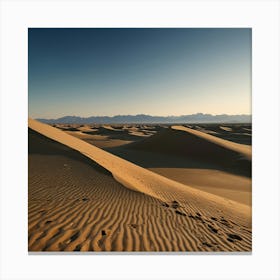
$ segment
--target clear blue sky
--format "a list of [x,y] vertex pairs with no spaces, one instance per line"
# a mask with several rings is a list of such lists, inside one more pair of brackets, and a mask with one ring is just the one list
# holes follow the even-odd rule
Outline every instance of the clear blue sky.
[[53,118],[69,115],[73,115],[85,117],[106,115],[111,116],[121,114],[136,114],[140,113],[165,116],[190,114],[198,112],[216,114],[251,114],[251,29],[242,28],[220,29],[195,29],[191,28],[177,29],[114,28],[110,29],[34,28],[30,28],[28,35],[28,68],[29,116],[35,118]]

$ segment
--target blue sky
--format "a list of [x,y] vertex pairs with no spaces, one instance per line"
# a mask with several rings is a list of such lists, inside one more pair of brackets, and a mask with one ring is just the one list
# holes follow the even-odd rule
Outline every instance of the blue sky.
[[131,28],[89,28],[85,29],[75,28],[30,28],[28,35],[28,78],[29,116],[35,118],[53,118],[69,115],[73,115],[85,117],[106,115],[111,116],[121,114],[137,114],[141,113],[161,116],[190,114],[198,112],[216,114],[251,114],[251,29],[246,28],[214,29],[187,28],[175,29],[158,28],[153,29]]

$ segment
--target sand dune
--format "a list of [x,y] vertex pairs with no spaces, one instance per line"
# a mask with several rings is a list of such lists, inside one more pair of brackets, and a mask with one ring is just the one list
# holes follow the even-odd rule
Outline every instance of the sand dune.
[[108,130],[113,131],[118,131],[122,132],[123,130],[119,128],[115,128],[109,125],[103,125],[102,127]]
[[136,164],[159,174],[163,176],[198,189],[199,189],[251,206],[252,190],[252,181],[250,177],[245,176],[229,172],[225,169],[221,168],[217,165],[195,159],[169,154],[159,153],[151,151],[132,149],[128,149],[127,146],[113,148],[108,150],[112,153]]
[[[251,207],[214,195],[198,190],[166,178],[102,150],[53,127],[29,119],[30,134],[29,179],[29,250],[78,250],[157,251],[251,251]],[[37,150],[35,145],[41,145]],[[47,146],[49,151],[44,153]]]
[[251,146],[239,144],[229,141],[195,130],[180,126],[172,126],[172,128],[165,129],[150,137],[142,141],[131,143],[125,147],[128,149],[160,154],[165,154],[169,156],[174,156],[185,157],[187,161],[193,160],[202,162],[204,164],[209,163],[217,169],[223,170],[229,172],[240,175],[251,177]]
[[[228,156],[227,147],[221,154],[221,149],[217,149],[216,145],[207,145],[208,140],[199,142],[196,138],[190,139],[190,133],[181,133],[180,137],[175,138],[174,130],[166,130],[164,133],[143,142],[126,146],[125,144],[134,142],[111,139],[109,135],[104,140],[96,141],[92,141],[86,138],[82,138],[89,143],[108,150],[114,154],[126,159],[134,163],[173,180],[196,188],[202,190],[251,206],[251,197],[252,193],[251,188],[250,168],[251,162],[248,160],[239,161],[243,156],[236,152],[232,153]],[[121,128],[131,133],[138,133],[140,135],[150,131],[160,130],[158,126],[151,126],[144,125],[140,126],[130,126],[128,129],[125,125]],[[221,130],[219,125],[194,126],[194,129],[204,132],[202,140],[206,133],[214,133],[204,128],[209,128],[214,129],[214,132],[220,135],[217,131]],[[244,127],[233,125],[227,130],[234,130],[238,131]],[[192,150],[192,154],[188,154],[183,158],[185,148]],[[224,131],[228,138],[233,134],[240,134],[228,131]],[[226,141],[222,139],[221,142],[226,142],[231,150],[232,142]],[[79,137],[78,132],[70,131],[69,134]],[[246,162],[249,173],[244,169]],[[205,156],[201,158],[202,150]],[[104,137],[96,134],[95,137]],[[248,149],[248,146],[240,145]],[[224,164],[229,162],[232,164]],[[222,162],[222,166],[218,165]],[[150,138],[150,135],[145,136]]]
[[88,125],[82,125],[79,127],[76,125],[56,125],[55,127],[67,132],[69,134],[85,141],[100,148],[109,148],[116,147],[128,144],[137,141],[141,140],[141,138],[145,138],[150,136],[156,133],[158,131],[147,129],[143,129],[147,126],[138,126],[140,127],[126,125],[122,126],[112,125],[103,125],[95,126],[94,128]]
[[233,142],[241,144],[250,145],[251,147],[251,137],[252,135],[248,132],[251,132],[251,124],[229,124],[225,125],[213,124],[201,124],[200,126],[192,125],[184,125],[184,127],[186,127],[203,132],[209,134],[213,135],[219,138]]
[[93,131],[88,132],[74,131],[67,131],[68,134],[72,136],[76,137],[87,142],[100,148],[109,148],[121,146],[127,144],[132,143],[132,141],[130,140],[116,139],[109,138],[111,137],[108,135],[100,135]]
[[251,179],[243,176],[240,176],[219,170],[212,169],[190,168],[177,168],[167,167],[155,168],[153,167],[148,169],[171,179],[179,182],[213,194],[251,206],[252,200],[252,184]]
[[132,130],[133,131],[129,131],[129,134],[135,136],[144,137],[148,137],[153,134],[147,134],[142,131]]
[[[251,166],[251,160],[244,159],[244,155],[232,150],[231,147],[234,143],[220,139],[218,140],[226,143],[229,147],[221,147],[210,141],[204,139],[205,133],[202,134],[202,138],[198,139],[190,133],[186,131],[178,131],[175,129],[167,129],[146,140],[114,148],[108,150],[112,153],[159,174],[176,181],[207,192],[251,206],[252,197]],[[245,145],[240,145],[246,147]]]
[[[29,127],[34,130],[54,140],[66,145],[71,148],[76,150],[90,158],[112,173],[114,177],[121,181],[128,187],[133,189],[161,199],[160,193],[164,193],[164,191],[170,194],[175,191],[179,192],[194,191],[191,189],[187,189],[187,186],[174,182],[138,166],[111,154],[85,142],[75,138],[65,133],[54,128],[30,119],[29,122]],[[200,192],[199,196],[204,196]]]
[[221,129],[228,132],[232,132],[234,130],[232,128],[223,126],[220,126],[220,130]]
[[207,141],[210,143],[216,144],[218,146],[223,147],[235,152],[239,153],[244,156],[244,158],[251,160],[252,156],[252,151],[250,146],[236,143],[222,139],[219,138],[212,135],[211,135],[195,130],[182,126],[172,126],[172,129],[183,131],[185,131],[189,133]]
[[209,134],[217,135],[218,133],[218,132],[211,130],[203,128],[202,128],[197,129],[196,127],[196,130]]
[[99,131],[98,130],[98,129],[90,127],[89,125],[86,125],[79,127],[78,130],[84,133],[95,132]]
[[250,132],[252,132],[252,129],[250,128],[241,128],[244,130]]

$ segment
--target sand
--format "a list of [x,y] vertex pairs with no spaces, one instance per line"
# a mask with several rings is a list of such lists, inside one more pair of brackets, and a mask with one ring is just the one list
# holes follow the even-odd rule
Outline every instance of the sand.
[[48,125],[29,119],[29,251],[71,251],[75,250],[88,251],[251,251],[251,208],[247,205],[188,186],[155,173],[105,151]]
[[230,127],[222,126],[220,126],[220,130],[221,129],[228,132],[232,132],[234,130]]
[[61,129],[69,134],[85,141],[97,147],[104,149],[115,147],[117,147],[141,140],[144,137],[148,137],[155,134],[157,132],[156,130],[146,129],[146,126],[138,126],[140,127],[132,126],[128,127],[128,126],[96,125],[95,129],[87,125],[83,125],[79,127],[76,125],[57,125],[56,127]]
[[252,156],[252,150],[250,146],[248,145],[244,145],[221,139],[212,135],[195,130],[182,126],[172,126],[172,129],[183,131],[185,131],[209,142],[216,145],[227,149],[238,153],[244,157],[245,158],[251,160]]
[[187,168],[172,168],[148,168],[152,171],[181,183],[191,186],[195,188],[235,201],[251,206],[252,204],[252,192],[251,185],[252,183],[250,178],[233,174],[219,170],[211,169]]
[[107,135],[92,134],[86,133],[79,131],[67,131],[68,134],[74,136],[91,144],[97,147],[102,148],[108,148],[117,147],[127,144],[134,142],[132,140],[118,139],[112,139]]
[[[167,129],[144,141],[134,143],[130,145],[109,149],[109,151],[136,164],[159,174],[173,180],[184,184],[246,205],[251,206],[252,200],[251,160],[245,159],[243,155],[230,149],[222,147],[213,143],[209,143],[209,139],[202,137],[198,140],[193,134],[188,131],[183,131],[171,129]],[[231,147],[232,142],[224,141]],[[247,148],[247,145],[240,146]]]

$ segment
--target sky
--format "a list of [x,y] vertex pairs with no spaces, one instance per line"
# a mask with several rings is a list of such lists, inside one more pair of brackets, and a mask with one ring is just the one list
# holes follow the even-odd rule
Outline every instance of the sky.
[[56,118],[64,116],[79,116],[83,117],[146,114],[157,116],[178,116],[198,113],[221,114],[251,114],[251,29],[247,28],[95,28],[29,28],[28,37],[28,92],[29,116],[33,118]]

